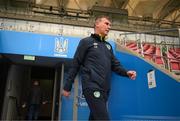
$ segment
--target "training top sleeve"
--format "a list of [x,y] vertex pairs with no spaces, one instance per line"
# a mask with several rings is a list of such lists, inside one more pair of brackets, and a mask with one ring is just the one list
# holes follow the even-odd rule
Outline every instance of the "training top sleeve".
[[127,76],[128,78],[127,71],[124,67],[123,69],[123,67],[117,58],[114,56],[113,51],[112,52],[112,56],[111,60],[112,58],[111,63],[111,70],[118,74],[119,75],[123,76]]
[[83,39],[80,41],[75,53],[72,64],[68,73],[67,77],[65,81],[64,90],[69,91],[71,90],[72,86],[72,85],[74,82],[74,80],[80,68],[80,67],[83,63],[84,59],[88,46],[87,40],[85,39]]

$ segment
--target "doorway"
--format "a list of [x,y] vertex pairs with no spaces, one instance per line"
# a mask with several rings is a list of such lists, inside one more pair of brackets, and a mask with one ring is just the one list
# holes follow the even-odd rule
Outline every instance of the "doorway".
[[[50,67],[35,66],[31,66],[30,69],[30,81],[28,86],[27,84],[27,88],[22,89],[25,90],[22,92],[27,92],[22,95],[22,100],[26,100],[29,98],[30,92],[32,92],[33,86],[33,81],[35,81],[35,80],[39,82],[39,86],[41,91],[41,104],[40,104],[38,120],[50,120],[51,118],[53,98],[53,89],[54,83],[55,69]],[[28,119],[28,115],[29,111],[28,107],[24,108],[23,107],[21,111],[23,116],[24,116],[23,119]],[[28,101],[24,101],[26,102]]]
[[[59,99],[60,81],[61,74],[58,70],[56,66],[56,68],[52,67],[48,67],[33,65],[10,64],[8,69],[7,70],[7,77],[5,80],[6,84],[4,84],[4,95],[2,98],[2,107],[3,105],[2,111],[2,115],[1,119],[4,120],[24,120],[28,119],[28,102],[29,93],[32,87],[32,81],[37,79],[40,83],[40,87],[42,91],[43,96],[42,101],[45,101],[46,103],[41,105],[40,108],[39,117],[38,115],[38,120],[52,120],[52,116],[54,120],[55,119],[58,119],[58,111],[59,107],[58,103]],[[25,106],[24,107],[25,102],[27,105]]]

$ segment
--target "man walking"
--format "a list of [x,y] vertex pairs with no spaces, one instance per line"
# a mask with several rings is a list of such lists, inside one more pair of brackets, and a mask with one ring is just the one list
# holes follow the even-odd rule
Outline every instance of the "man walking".
[[106,104],[109,96],[110,86],[111,75],[111,71],[113,71],[122,76],[124,76],[129,77],[129,78],[134,80],[136,77],[136,72],[132,70],[128,71],[123,68],[120,63],[116,58],[113,53],[112,46],[106,41],[105,40],[111,27],[111,23],[109,18],[106,16],[101,16],[97,18],[96,18],[94,26],[94,34],[91,34],[91,36],[83,39],[80,42],[77,48],[76,52],[74,56],[72,68],[69,71],[64,87],[62,94],[67,97],[71,94],[70,93],[74,79],[79,70],[81,70],[81,77],[83,93],[88,104],[90,111],[89,120],[110,120],[107,108],[107,104]]

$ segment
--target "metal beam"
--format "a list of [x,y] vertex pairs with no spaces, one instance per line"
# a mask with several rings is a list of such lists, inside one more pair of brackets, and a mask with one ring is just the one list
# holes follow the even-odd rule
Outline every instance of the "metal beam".
[[154,30],[141,32],[135,32],[123,33],[119,35],[124,35],[137,34],[151,34],[161,32],[170,32],[177,31],[178,33],[178,28],[174,28],[170,29],[164,29]]
[[[175,16],[173,20],[172,19],[173,23],[180,17],[180,14],[176,15],[178,16]],[[175,12],[177,12],[180,11],[179,9],[178,11]]]
[[112,2],[115,8],[119,8],[118,4],[116,0],[112,0]]
[[158,16],[159,20],[157,21],[155,25],[158,26],[160,24],[161,20],[162,20],[176,10],[180,9],[180,8],[179,4],[180,6],[180,0],[169,0],[167,3],[162,9]]
[[[60,24],[76,26],[91,27],[93,27],[94,21],[93,15],[85,14],[89,16],[71,16],[73,15],[60,16],[59,13],[52,15],[52,13],[46,13],[45,15],[44,11],[34,14],[32,13],[34,12],[26,13],[13,13],[9,11],[3,11],[3,9],[0,13],[0,17],[3,18],[15,19],[31,21],[42,22],[49,23]],[[144,24],[143,20],[136,18],[134,18],[128,17],[129,21],[130,22],[125,24],[123,23],[118,22],[116,23],[112,23],[112,30],[123,31],[130,31],[135,32],[140,31],[138,32],[149,31],[155,29],[166,29],[162,27],[160,28],[152,27],[153,21],[151,21],[147,26],[147,23]],[[180,25],[180,23],[174,23],[179,25]]]
[[159,19],[164,19],[166,17],[171,13],[178,9],[180,9],[180,5],[179,7],[180,3],[180,0],[170,0],[163,8],[159,14]]
[[129,2],[129,0],[125,0],[124,3],[121,8],[124,9],[126,8]]

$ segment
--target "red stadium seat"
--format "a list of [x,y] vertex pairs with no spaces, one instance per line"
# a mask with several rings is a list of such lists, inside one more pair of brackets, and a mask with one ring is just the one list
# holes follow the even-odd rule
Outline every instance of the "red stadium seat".
[[162,58],[161,53],[160,47],[156,47],[154,60],[155,62],[156,63],[162,65],[164,64],[164,62]]
[[144,49],[144,58],[147,59],[152,60],[153,59],[153,55],[156,53],[154,53],[155,51],[155,47],[153,45],[149,45],[149,43],[146,47],[148,48],[146,49]]
[[173,56],[170,50],[167,54],[169,61],[170,68],[173,72],[174,71],[180,70],[180,61]]

